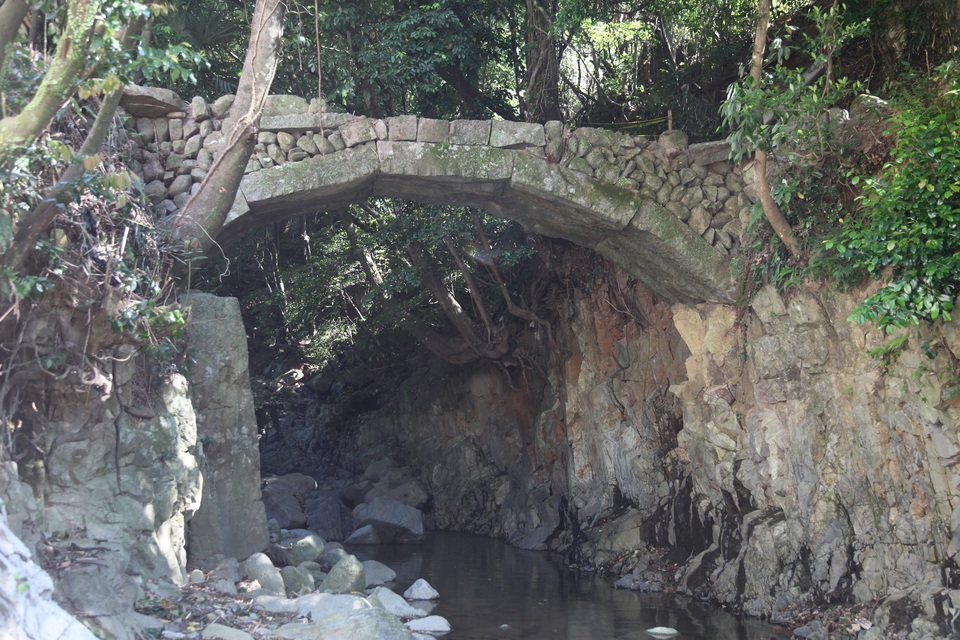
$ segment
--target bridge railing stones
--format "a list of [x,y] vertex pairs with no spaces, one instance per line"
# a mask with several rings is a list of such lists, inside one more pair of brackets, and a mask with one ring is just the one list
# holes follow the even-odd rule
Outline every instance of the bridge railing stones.
[[[248,174],[378,141],[401,141],[489,147],[524,151],[611,185],[632,191],[663,206],[723,254],[736,249],[749,216],[749,208],[757,198],[751,172],[726,160],[729,146],[724,142],[689,144],[683,131],[666,131],[657,141],[597,128],[572,128],[554,120],[543,125],[505,121],[439,120],[408,115],[376,119],[340,113],[320,112],[316,99],[309,103],[299,96],[269,96],[253,156],[245,169]],[[131,140],[132,167],[143,177],[146,195],[163,216],[181,209],[210,169],[222,139],[221,122],[234,97],[227,95],[210,104],[198,96],[186,104],[173,91],[128,87],[121,105],[130,116],[125,123]]]

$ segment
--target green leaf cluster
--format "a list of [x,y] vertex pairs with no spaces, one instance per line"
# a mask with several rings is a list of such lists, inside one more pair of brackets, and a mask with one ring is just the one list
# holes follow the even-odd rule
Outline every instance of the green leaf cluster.
[[850,318],[860,323],[871,321],[888,330],[918,324],[920,320],[950,319],[960,287],[960,74],[956,60],[941,65],[932,78],[919,80],[915,88],[895,99],[896,112],[891,123],[898,139],[880,176],[864,178],[860,212],[846,218],[839,234],[824,243],[825,247],[865,270],[870,277],[886,280],[882,287],[859,305]]

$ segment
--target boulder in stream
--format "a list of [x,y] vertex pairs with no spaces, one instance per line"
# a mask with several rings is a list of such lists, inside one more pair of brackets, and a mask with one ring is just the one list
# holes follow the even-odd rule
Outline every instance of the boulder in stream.
[[411,600],[434,600],[439,599],[439,594],[425,579],[420,578],[411,585],[403,594],[406,599]]
[[441,616],[431,615],[422,618],[406,622],[405,626],[414,632],[431,634],[444,634],[450,632],[451,628],[449,621]]
[[381,544],[381,540],[375,528],[371,525],[364,525],[352,533],[345,541],[346,544],[361,545],[377,545]]
[[382,542],[415,543],[423,542],[424,533],[423,516],[421,511],[395,500],[380,498],[375,498],[371,502],[359,505],[354,512],[354,516],[360,526],[373,524]]
[[355,556],[347,555],[333,566],[317,590],[328,593],[342,593],[361,592],[365,587],[365,576],[364,567]]
[[397,576],[396,572],[389,567],[375,560],[368,560],[362,562],[365,571],[366,581],[366,588],[378,586],[386,584],[395,581]]
[[419,608],[413,606],[402,597],[386,587],[380,586],[372,590],[369,597],[370,601],[375,605],[380,605],[389,612],[403,619],[417,619],[428,615]]

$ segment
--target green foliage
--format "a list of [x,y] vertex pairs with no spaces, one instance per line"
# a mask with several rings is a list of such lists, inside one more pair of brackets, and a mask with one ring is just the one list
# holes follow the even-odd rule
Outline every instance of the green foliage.
[[[182,92],[198,92],[211,100],[227,93],[234,93],[248,42],[250,14],[244,4],[227,2],[223,0],[177,0],[168,4],[168,9],[157,18],[155,29],[158,52],[166,55],[153,55],[154,65],[144,74],[154,83],[161,84]],[[179,69],[175,66],[164,67],[165,62],[169,64],[170,58],[178,55],[181,63]]]
[[[763,79],[759,84],[750,76],[748,67],[741,70],[741,82],[730,84],[726,101],[721,104],[721,118],[724,127],[730,131],[726,139],[731,145],[730,159],[738,162],[759,148],[771,152],[789,146],[790,160],[809,162],[811,157],[818,158],[824,156],[833,134],[829,111],[839,101],[858,91],[860,86],[846,79],[824,74],[810,83],[805,76],[806,69],[828,64],[839,48],[849,41],[865,34],[868,26],[866,22],[848,23],[845,18],[844,7],[840,5],[823,10],[816,6],[812,8],[810,17],[815,23],[815,33],[802,35],[802,42],[795,46],[787,39],[776,38],[770,44]],[[810,65],[796,66],[787,63],[796,54],[804,55],[810,59]]]
[[920,320],[950,319],[960,287],[960,115],[960,75],[956,61],[942,65],[930,80],[920,80],[916,88],[895,100],[897,110],[893,120],[897,141],[880,175],[862,179],[861,210],[845,219],[839,234],[823,243],[825,247],[865,271],[871,278],[887,280],[883,287],[864,301],[854,312],[850,319],[861,323],[871,321],[888,330],[918,324]]

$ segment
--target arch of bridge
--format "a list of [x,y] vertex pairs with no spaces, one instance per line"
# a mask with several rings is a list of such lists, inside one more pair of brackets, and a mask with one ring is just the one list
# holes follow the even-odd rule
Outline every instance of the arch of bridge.
[[[515,220],[534,232],[565,239],[592,249],[627,269],[669,302],[731,301],[734,290],[730,256],[737,248],[753,195],[749,172],[726,161],[728,147],[722,142],[689,145],[680,131],[665,132],[658,141],[592,128],[571,129],[556,121],[544,125],[503,121],[450,121],[404,116],[377,120],[345,114],[313,111],[303,98],[272,95],[262,119],[258,143],[225,226],[217,241],[228,242],[254,227],[294,216],[334,209],[375,197],[405,198],[428,203],[482,207],[494,215]],[[131,116],[128,127],[137,147],[147,194],[164,213],[173,213],[184,204],[210,165],[220,142],[219,120],[229,106],[229,95],[210,105],[196,97],[188,106],[173,95],[166,107],[143,107],[130,89],[123,103]]]

